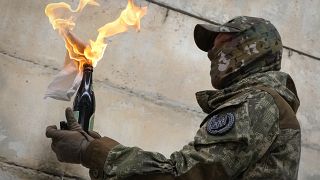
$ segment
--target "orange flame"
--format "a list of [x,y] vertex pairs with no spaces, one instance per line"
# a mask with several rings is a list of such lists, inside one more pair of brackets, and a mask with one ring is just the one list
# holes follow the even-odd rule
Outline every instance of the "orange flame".
[[80,0],[77,9],[73,10],[69,4],[63,2],[57,3],[48,4],[45,10],[45,12],[48,17],[50,22],[55,30],[58,30],[59,34],[64,38],[66,48],[69,54],[70,58],[78,62],[79,62],[79,70],[81,70],[84,63],[91,63],[94,67],[97,65],[98,61],[102,59],[104,53],[107,46],[105,39],[116,34],[124,32],[128,30],[128,26],[132,26],[139,31],[140,27],[140,19],[145,15],[147,11],[147,7],[139,7],[134,4],[132,0],[128,0],[128,3],[126,9],[122,11],[119,17],[114,21],[106,24],[98,29],[98,35],[95,41],[89,40],[88,44],[84,43],[79,39],[71,32],[76,25],[75,21],[80,14],[84,8],[87,4],[99,6],[96,0]]

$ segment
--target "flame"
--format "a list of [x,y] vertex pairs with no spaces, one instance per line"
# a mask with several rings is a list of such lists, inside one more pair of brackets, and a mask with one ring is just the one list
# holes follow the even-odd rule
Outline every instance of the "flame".
[[97,65],[98,61],[102,59],[104,53],[107,46],[105,39],[111,36],[127,31],[129,26],[134,27],[137,31],[140,30],[140,19],[145,15],[147,11],[147,7],[139,7],[134,4],[133,0],[128,0],[128,3],[126,9],[122,11],[119,17],[114,21],[106,24],[98,29],[98,35],[95,41],[91,40],[87,43],[76,37],[72,32],[76,24],[75,21],[79,16],[86,5],[91,5],[100,6],[95,0],[80,0],[77,8],[73,10],[70,5],[64,2],[48,4],[45,9],[45,13],[48,17],[50,22],[52,25],[54,30],[58,30],[59,34],[63,37],[65,42],[65,46],[71,59],[73,59],[78,65],[80,71],[82,69],[82,65],[86,63],[91,63],[94,67]]

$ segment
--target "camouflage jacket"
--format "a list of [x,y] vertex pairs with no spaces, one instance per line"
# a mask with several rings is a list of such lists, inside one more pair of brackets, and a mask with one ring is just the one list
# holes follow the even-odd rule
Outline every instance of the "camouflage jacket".
[[214,91],[204,91],[196,93],[197,99],[203,111],[209,114],[202,123],[192,142],[185,146],[179,151],[172,153],[169,159],[157,152],[148,152],[136,147],[128,147],[118,144],[110,150],[104,165],[103,173],[96,177],[100,179],[186,179],[190,180],[221,179],[297,179],[300,155],[300,127],[295,115],[298,108],[299,103],[294,84],[290,76],[282,72],[271,71],[252,75],[222,90]]

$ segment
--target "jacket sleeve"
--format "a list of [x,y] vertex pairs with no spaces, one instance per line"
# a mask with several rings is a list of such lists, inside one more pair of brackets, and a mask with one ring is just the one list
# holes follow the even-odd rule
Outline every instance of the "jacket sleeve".
[[[239,100],[234,100],[222,106],[212,113],[205,119],[209,120],[203,124],[198,131],[193,141],[186,145],[179,151],[172,153],[169,159],[160,153],[145,151],[137,147],[127,147],[120,144],[113,147],[108,154],[105,162],[101,179],[191,179],[203,180],[206,179],[229,179],[241,176],[241,173],[254,164],[259,160],[271,145],[279,133],[278,116],[278,109],[271,96],[264,92],[260,92],[253,95],[248,95],[245,99]],[[223,117],[227,114],[234,116],[234,124],[230,129],[222,134],[209,133],[208,128],[208,122],[212,116]]]

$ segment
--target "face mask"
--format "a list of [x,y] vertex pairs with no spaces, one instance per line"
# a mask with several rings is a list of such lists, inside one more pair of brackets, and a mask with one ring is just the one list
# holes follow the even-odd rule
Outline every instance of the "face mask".
[[249,28],[242,32],[237,34],[227,41],[221,42],[216,46],[209,50],[207,55],[211,62],[211,69],[210,74],[211,78],[211,82],[214,88],[219,89],[225,88],[253,74],[269,71],[275,71],[280,70],[281,61],[282,45],[280,36],[276,29],[269,23],[257,23],[253,27]]
[[212,86],[217,89],[220,89],[222,84],[222,80],[225,76],[227,71],[228,72],[229,72],[232,56],[224,51],[222,51],[222,48],[218,48],[214,47],[214,48],[208,51],[208,58],[210,59],[211,63],[211,68],[210,73]]
[[216,59],[217,59],[218,54],[220,54],[218,53],[222,51],[217,49],[218,48],[213,47],[213,48],[209,50],[207,55],[211,62],[212,61]]

